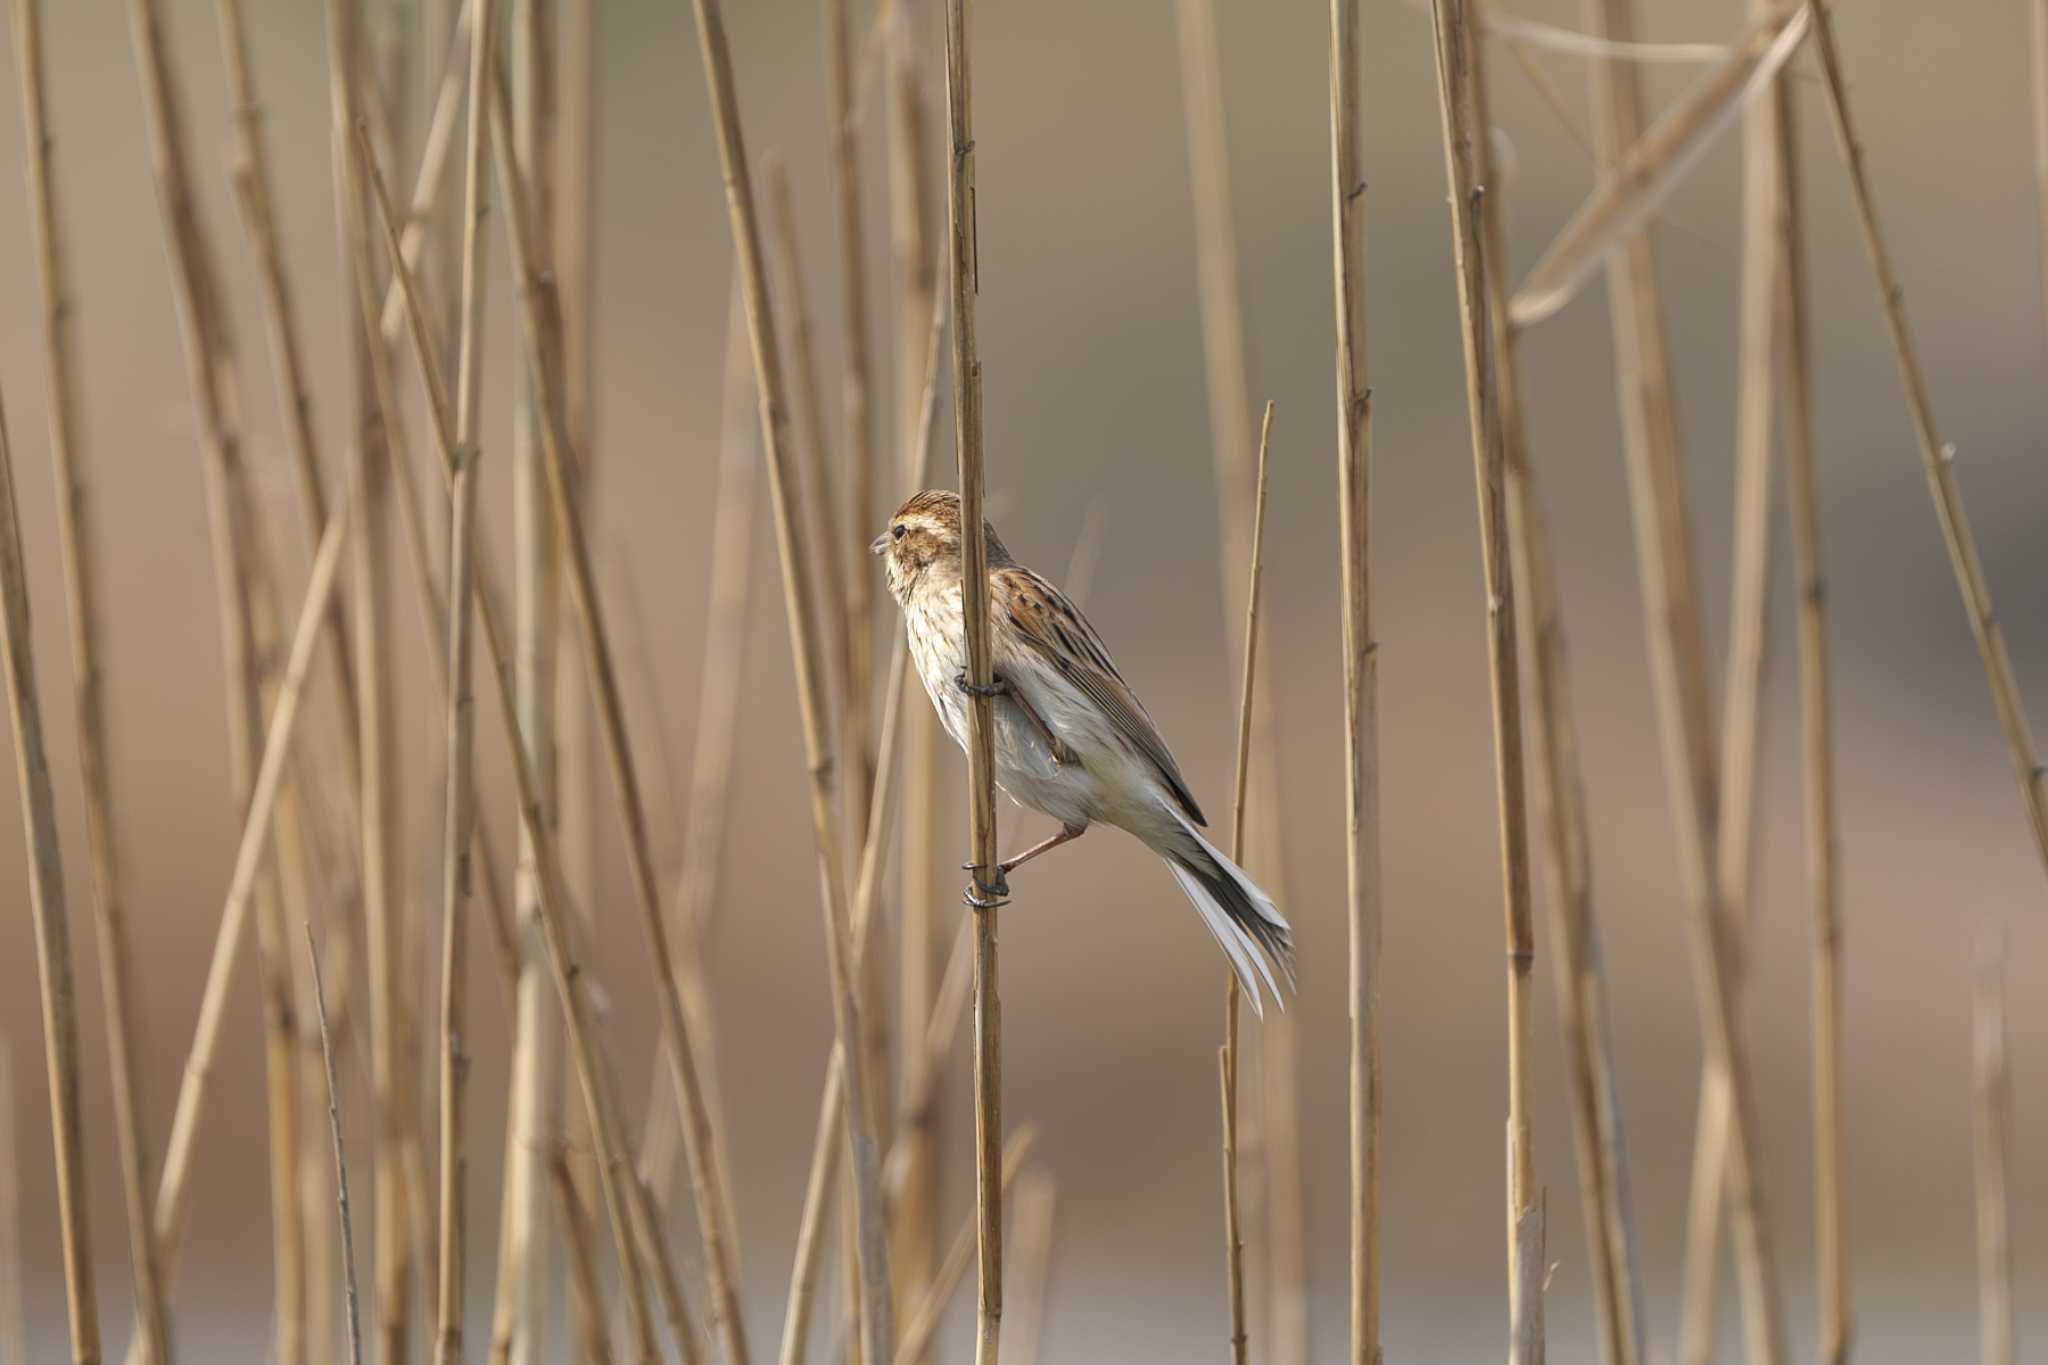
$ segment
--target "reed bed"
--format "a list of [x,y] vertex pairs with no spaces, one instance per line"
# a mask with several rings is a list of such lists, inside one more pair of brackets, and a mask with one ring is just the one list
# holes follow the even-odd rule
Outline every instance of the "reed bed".
[[[82,1054],[55,797],[36,688],[29,578],[5,419],[0,419],[0,639],[27,842],[59,1216],[17,1246],[13,1053],[0,1037],[0,1362],[27,1361],[29,1269],[61,1262],[74,1362],[102,1360],[104,1302],[93,1277],[83,1093],[103,1073],[109,1087],[134,1322],[128,1365],[170,1365],[193,1330],[174,1281],[184,1233],[218,1236],[219,1210],[194,1204],[200,1160],[226,1109],[260,1114],[267,1140],[270,1353],[280,1363],[530,1361],[747,1365],[763,1311],[780,1317],[777,1365],[829,1352],[866,1365],[965,1357],[946,1325],[972,1268],[976,1365],[1036,1365],[1069,1273],[1054,1237],[1059,1138],[1006,1119],[997,868],[996,676],[983,513],[996,478],[1021,485],[1035,470],[985,426],[976,55],[989,52],[968,0],[822,0],[822,175],[756,160],[742,125],[741,75],[719,0],[692,0],[735,264],[699,684],[683,782],[629,552],[615,574],[593,487],[603,389],[603,8],[589,0],[324,0],[331,158],[345,363],[323,367],[295,267],[300,206],[264,102],[306,97],[263,68],[267,14],[238,0],[216,6],[225,116],[191,123],[158,0],[130,0],[128,12],[197,448],[221,649],[235,836],[159,1173],[128,921],[147,890],[119,858],[133,825],[105,689],[120,609],[96,530],[120,483],[92,477],[91,405],[113,401],[81,356],[72,278],[95,279],[67,237],[40,0],[13,0],[61,571],[106,1047],[105,1070]],[[1429,0],[1475,507],[1500,863],[1505,1141],[1500,1301],[1508,1360],[1541,1365],[1575,1308],[1554,1295],[1533,1001],[1539,883],[1584,1232],[1582,1285],[1606,1365],[1714,1359],[1720,1259],[1733,1246],[1745,1358],[1763,1365],[1792,1352],[1780,1302],[1793,1284],[1773,1259],[1745,1008],[1766,794],[1775,595],[1790,599],[1809,943],[1816,1356],[1847,1365],[1856,1336],[1850,1270],[1842,793],[1795,86],[1828,103],[1936,512],[2043,859],[2048,786],[1882,231],[1826,0],[1753,0],[1729,43],[1648,43],[1627,0],[1588,0],[1584,33],[1461,0]],[[1218,1057],[1223,1248],[1213,1319],[1228,1359],[1306,1365],[1312,1273],[1357,1365],[1410,1331],[1383,1058],[1409,1043],[1383,1015],[1377,535],[1364,218],[1377,127],[1358,0],[1330,0],[1327,70],[1343,909],[1295,904],[1287,891],[1307,815],[1281,780],[1299,670],[1264,628],[1268,503],[1298,481],[1271,457],[1274,405],[1255,424],[1253,278],[1240,258],[1225,92],[1239,18],[1210,0],[1177,0],[1185,130],[1225,638],[1237,679],[1230,855],[1279,892],[1304,943],[1345,962],[1345,1254],[1311,1257],[1296,1018],[1264,1018],[1248,1040],[1233,976]],[[1653,708],[1704,1050],[1673,1352],[1655,1341],[1596,912],[1589,764],[1583,759],[1563,586],[1540,485],[1529,336],[1604,277]],[[757,457],[766,473],[792,663],[832,1022],[786,1293],[748,1302],[735,1167],[752,1161],[749,1089],[720,1085],[723,1011],[713,929],[752,908],[725,871],[744,786]],[[1666,296],[1651,228],[1707,153],[1742,127],[1742,253],[1731,470],[1733,532],[1725,657],[1711,648]],[[964,801],[864,553],[888,501],[924,486],[949,401],[961,504],[968,682]],[[1986,940],[1970,1008],[1980,1358],[2010,1365],[2018,1309],[2015,1052],[2008,1049],[2004,939]],[[1594,188],[1517,285],[1505,230],[1513,186],[1496,135],[1489,44],[1506,43],[1575,138],[1570,105],[1537,61],[1588,63]],[[203,217],[208,138],[224,147],[275,390],[275,418],[251,419],[242,395],[225,258]],[[1119,562],[1129,508],[1078,502],[1070,594]],[[484,1024],[470,987],[494,977],[511,1064],[503,1095],[468,1083]],[[261,1087],[226,1083],[252,926]],[[2048,5],[2032,5],[2036,176],[2048,198]],[[516,347],[509,441],[486,452],[492,346]],[[417,657],[431,689],[431,799],[401,700]],[[488,1276],[475,1274],[485,1144],[503,1145]],[[510,769],[518,851],[493,847],[494,757]],[[634,983],[598,981],[590,964],[615,935],[648,962]],[[509,574],[493,553],[490,489],[504,469],[514,515]],[[494,217],[514,297],[496,329],[485,316]],[[826,205],[832,262],[821,276],[799,231],[798,204]],[[652,989],[652,1038],[621,1036],[617,994]],[[1653,118],[1640,66],[1698,67]],[[949,1065],[972,1006],[969,1089],[949,1089]],[[972,1207],[942,1197],[949,1162],[972,1161]],[[274,445],[295,515],[249,453]],[[949,903],[940,865],[965,859],[966,908]],[[478,745],[480,662],[497,745]],[[620,1062],[653,1051],[639,1091],[619,1080]],[[1789,521],[1786,564],[1774,553],[1774,500]]]

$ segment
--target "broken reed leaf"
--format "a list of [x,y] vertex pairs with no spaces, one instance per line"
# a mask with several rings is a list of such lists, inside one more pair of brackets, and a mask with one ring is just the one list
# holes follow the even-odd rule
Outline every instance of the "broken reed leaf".
[[1623,245],[1664,202],[1755,98],[1769,89],[1772,79],[1799,48],[1810,25],[1810,11],[1803,5],[1778,11],[1755,26],[1721,67],[1704,77],[1645,133],[1558,235],[1516,293],[1508,311],[1510,325],[1519,328],[1539,323],[1564,308],[1596,272],[1611,251]]

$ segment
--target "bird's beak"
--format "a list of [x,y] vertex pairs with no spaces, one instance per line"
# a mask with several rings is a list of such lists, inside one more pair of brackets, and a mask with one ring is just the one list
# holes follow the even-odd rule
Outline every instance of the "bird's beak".
[[887,548],[889,540],[888,532],[885,532],[874,539],[868,547],[871,554],[880,555],[884,553]]

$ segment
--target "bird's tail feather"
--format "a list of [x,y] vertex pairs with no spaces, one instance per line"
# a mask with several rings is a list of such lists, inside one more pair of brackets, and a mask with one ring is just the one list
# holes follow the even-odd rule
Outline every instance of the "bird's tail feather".
[[1283,1010],[1286,998],[1279,983],[1283,977],[1290,992],[1296,984],[1291,930],[1268,896],[1237,865],[1205,839],[1191,822],[1174,812],[1193,848],[1177,848],[1164,854],[1170,870],[1226,954],[1255,1012],[1262,1016],[1261,983]]

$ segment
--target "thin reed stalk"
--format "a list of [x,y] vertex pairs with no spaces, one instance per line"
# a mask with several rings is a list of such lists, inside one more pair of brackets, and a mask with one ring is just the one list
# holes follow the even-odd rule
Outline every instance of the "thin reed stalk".
[[24,1289],[26,1266],[22,1252],[19,1162],[14,1074],[14,1057],[11,1040],[0,1034],[0,1358],[12,1365],[29,1365]]
[[[901,1344],[892,1358],[894,1365],[907,1365],[928,1353],[935,1331],[953,1294],[965,1277],[970,1258],[974,1255],[977,1237],[976,1219],[970,1218],[958,1229],[934,1277],[932,1286],[908,1319]],[[1006,1192],[1017,1178],[1033,1144],[1036,1130],[1026,1126],[1014,1134],[1001,1153],[1000,1180]]]
[[[507,636],[490,559],[481,541],[474,549],[474,598],[518,795],[521,829],[535,853],[536,921],[563,1010],[570,1053],[574,1059],[595,1146],[600,1189],[619,1262],[634,1362],[654,1359],[644,1270],[633,1250],[638,1231],[649,1219],[643,1187],[633,1178],[615,1090],[602,1066],[589,978],[577,962],[569,927],[566,888],[555,840],[543,814],[538,779],[518,730],[518,711],[506,654]],[[460,457],[454,414],[419,292],[401,260],[392,265],[400,274],[416,340],[414,353],[420,364],[438,450],[443,489],[451,498]],[[491,102],[492,148],[500,158],[501,198],[520,204],[517,177],[504,175],[509,118],[498,79],[475,82]],[[353,139],[363,162],[362,175],[374,188],[380,179],[366,137]],[[510,1343],[493,1335],[494,1356]],[[393,448],[403,458],[409,458],[403,444]],[[507,212],[506,219],[516,223],[520,215]]]
[[[911,447],[924,402],[929,318],[944,296],[936,287],[932,240],[926,103],[920,77],[914,14],[920,11],[907,0],[883,0],[878,18],[883,42],[891,249],[894,274],[894,438],[905,459],[895,490],[904,497],[923,486],[922,458]],[[898,1008],[898,1094],[920,1083],[937,1065],[923,1050],[923,1031],[913,1022],[929,1016],[936,979],[936,921],[944,911],[938,879],[941,812],[937,722],[923,698],[910,697],[905,717],[903,846],[900,854]],[[937,1257],[939,1190],[937,1105],[911,1114],[899,1104],[895,1140],[903,1143],[902,1123],[914,1122],[901,1181],[893,1186],[892,1260],[898,1302],[915,1302],[929,1285]]]
[[[1497,443],[1502,494],[1499,507],[1513,594],[1500,607],[1515,610],[1521,687],[1526,689],[1536,823],[1547,853],[1545,871],[1559,962],[1558,1005],[1566,1041],[1574,1135],[1602,1359],[1614,1365],[1641,1360],[1635,1300],[1631,1227],[1619,1111],[1607,1038],[1605,992],[1592,907],[1589,856],[1560,624],[1527,463],[1514,332],[1507,325],[1502,197],[1492,168],[1484,68],[1475,15],[1462,0],[1442,0],[1432,11],[1468,385],[1474,411],[1475,455]],[[1531,1330],[1535,1305],[1518,1288],[1511,1291],[1516,1332]]]
[[[1756,1164],[1755,1121],[1742,1034],[1738,1027],[1735,946],[1720,892],[1718,773],[1702,620],[1696,583],[1674,383],[1654,242],[1643,230],[1608,258],[1608,280],[1629,483],[1652,675],[1674,824],[1680,880],[1709,1071],[1719,1070],[1729,1091],[1727,1195],[1744,1316],[1747,1357],[1754,1365],[1771,1365],[1782,1356],[1782,1320]],[[1603,177],[1612,176],[1643,133],[1639,72],[1617,64],[1601,64],[1592,71],[1595,144]],[[1634,24],[1632,0],[1588,0],[1589,25],[1600,37],[1628,41]]]
[[136,1037],[130,1009],[135,995],[112,797],[111,757],[102,685],[98,545],[81,461],[76,353],[64,239],[56,203],[54,137],[50,131],[45,84],[40,0],[15,0],[15,45],[22,92],[27,167],[43,310],[43,334],[49,394],[50,441],[70,635],[78,742],[114,1115],[127,1224],[130,1266],[140,1334],[149,1361],[169,1365],[168,1332],[150,1210],[150,1155],[138,1108]]
[[[556,417],[524,366],[514,366],[510,471],[512,499],[513,680],[520,732],[571,888],[578,886],[563,825],[556,680],[562,627],[557,532],[549,507],[540,431]],[[501,1288],[500,1310],[514,1327],[511,1365],[542,1365],[557,1274],[547,1212],[552,1195],[547,1153],[574,1144],[573,1112],[561,1113],[560,1025],[540,981],[541,944],[529,936],[523,945],[528,1007],[516,1026],[536,1044],[520,1054],[512,1132],[506,1150],[511,1173],[507,1215],[517,1229],[516,1257]],[[553,270],[555,111],[554,0],[513,0],[506,8],[511,114],[492,134],[517,163],[524,188],[517,196],[500,186],[501,215],[524,226],[539,270]],[[531,924],[535,890],[533,841],[521,839],[518,920]],[[558,319],[551,305],[544,311],[538,343],[548,365],[560,365]],[[571,900],[573,941],[589,942],[589,904]],[[472,118],[486,118],[492,96],[487,82],[471,105]]]
[[[265,584],[240,449],[241,397],[231,329],[218,292],[218,271],[192,195],[182,112],[156,0],[130,0],[130,23],[151,142],[153,174],[179,307],[183,348],[196,416],[210,527],[224,662],[230,768],[238,811],[251,806],[263,736],[262,658],[256,642],[252,593]],[[265,964],[266,1061],[272,1166],[276,1344],[280,1359],[295,1359],[303,1323],[303,1246],[296,1193],[296,1083],[292,1076],[291,1004],[282,993],[289,978],[276,885],[268,878],[258,890]],[[175,1267],[199,1112],[218,1034],[218,1012],[209,1023],[203,1001],[200,1036],[207,1048],[188,1066],[166,1153],[154,1214],[160,1276],[167,1288]],[[217,940],[207,989],[231,976],[240,922]],[[130,1356],[139,1361],[145,1334],[135,1333]]]
[[999,873],[993,886],[983,880],[998,861],[994,774],[993,666],[984,499],[982,380],[977,340],[978,278],[977,158],[972,123],[971,45],[966,0],[948,0],[946,11],[946,78],[948,125],[948,277],[953,315],[954,412],[961,515],[964,653],[970,694],[968,752],[969,824],[973,886],[969,898],[974,914],[976,1201],[978,1229],[977,1365],[997,1365],[1002,1311],[1001,1034],[996,911],[1004,894]]
[[1812,938],[1813,1091],[1818,1337],[1820,1365],[1847,1365],[1851,1339],[1844,1201],[1845,1136],[1842,1122],[1841,969],[1831,667],[1813,401],[1802,199],[1793,103],[1784,100],[1776,128],[1781,275],[1779,296],[1785,456],[1796,590],[1805,857]]
[[1023,1177],[1016,1193],[1011,1246],[1012,1288],[1009,1318],[1009,1359],[1012,1365],[1038,1365],[1049,1294],[1056,1191],[1051,1177],[1036,1174]]
[[[1242,570],[1250,537],[1250,509],[1254,496],[1253,421],[1241,275],[1236,239],[1221,64],[1213,0],[1178,0],[1176,14],[1197,243],[1197,270],[1221,543],[1221,604],[1226,630],[1239,654],[1246,648],[1235,606],[1243,597]],[[1296,1019],[1278,1011],[1260,1029],[1267,1203],[1268,1348],[1276,1365],[1307,1365],[1307,1335]],[[1239,865],[1261,864],[1264,881],[1280,905],[1289,904],[1278,721],[1270,688],[1253,699],[1253,826]]]
[[1973,1114],[1979,1313],[1979,1355],[1983,1365],[2012,1365],[2014,1354],[2013,1268],[2009,1229],[2010,1203],[2008,1191],[2012,1124],[2005,996],[2005,946],[2001,931],[1990,929],[1979,946],[1973,1004]]
[[[475,823],[474,702],[472,683],[474,555],[483,336],[482,241],[484,178],[481,119],[469,138],[460,258],[461,324],[458,357],[456,436],[458,451],[449,542],[446,706],[447,800],[443,833],[439,1185],[440,1189],[440,1258],[437,1273],[437,1359],[441,1365],[458,1365],[463,1360],[467,1197],[464,1097],[468,1061],[464,1043],[467,964],[466,942],[471,890],[471,848]],[[492,0],[477,0],[481,6],[472,47],[472,70],[480,70],[488,59],[492,24]]]
[[[1223,1178],[1226,1281],[1229,1305],[1231,1358],[1240,1365],[1246,1360],[1248,1339],[1245,1322],[1244,1250],[1240,1220],[1238,1180],[1238,1105],[1240,989],[1234,972],[1226,982],[1224,1039],[1221,1051]],[[1251,756],[1258,653],[1265,522],[1268,491],[1268,458],[1274,406],[1270,400],[1265,406],[1260,431],[1244,628],[1231,839],[1231,859],[1242,866],[1246,836],[1245,812]]]
[[1503,455],[1504,409],[1517,401],[1502,394],[1498,359],[1492,354],[1498,342],[1483,276],[1504,263],[1490,260],[1479,235],[1485,231],[1484,197],[1493,185],[1489,149],[1479,147],[1460,102],[1483,106],[1484,92],[1474,90],[1484,69],[1475,49],[1468,64],[1462,48],[1476,49],[1479,40],[1467,31],[1471,12],[1461,5],[1452,13],[1435,10],[1441,107],[1460,272],[1468,415],[1472,441],[1485,598],[1497,813],[1503,875],[1508,1052],[1507,1278],[1512,1339],[1519,1342],[1532,1317],[1540,1325],[1541,1305],[1528,1303],[1523,1294],[1528,1272],[1521,1262],[1525,1226],[1535,1199],[1533,1141],[1528,1112],[1530,1051],[1529,993],[1534,960],[1520,655],[1515,579],[1507,544]]
[[[873,680],[872,578],[866,552],[867,528],[875,514],[876,478],[868,336],[868,288],[861,214],[862,187],[854,107],[855,82],[847,0],[822,0],[828,137],[840,253],[841,319],[844,350],[843,409],[847,440],[845,534],[824,553],[836,552],[845,560],[843,605],[847,649],[842,683],[841,760],[846,769],[846,815],[850,838],[857,844],[868,823],[867,798],[873,784],[870,730]],[[863,984],[871,1079],[878,1083],[887,1057],[881,974],[872,968]],[[873,1103],[880,1118],[887,1087],[876,1083]]]
[[54,798],[51,787],[35,673],[29,598],[12,461],[4,414],[0,412],[0,626],[21,805],[28,848],[28,896],[35,937],[49,1088],[56,1184],[72,1358],[76,1365],[97,1365],[101,1352],[95,1277],[89,1232],[79,1048],[68,917]]
[[1336,328],[1337,432],[1346,756],[1346,856],[1349,1028],[1350,1321],[1351,1357],[1356,1365],[1376,1365],[1380,1355],[1380,1283],[1381,1097],[1378,1017],[1380,930],[1376,645],[1372,632],[1370,562],[1371,390],[1366,379],[1363,202],[1366,186],[1360,163],[1358,0],[1331,0],[1330,62],[1333,276]]
[[[415,1271],[428,1259],[407,1225],[408,1179],[405,1151],[418,1134],[406,1121],[413,1078],[408,964],[399,847],[398,703],[386,629],[390,616],[389,543],[393,496],[389,446],[403,438],[399,423],[385,421],[378,395],[381,338],[359,324],[349,327],[352,366],[357,516],[361,519],[352,547],[351,577],[362,798],[360,814],[373,1111],[373,1267],[378,1358],[392,1363],[409,1359]],[[378,103],[360,0],[329,0],[326,5],[336,208],[341,240],[346,250],[344,301],[352,297],[368,274],[367,223],[354,165],[353,128]]]
[[[798,1365],[806,1349],[823,1247],[822,1233],[843,1146],[844,1057],[835,1039],[823,1086],[784,1317],[782,1342],[778,1358],[782,1365]],[[897,758],[904,729],[905,655],[900,628],[882,710],[884,720],[876,770],[876,785],[868,804],[872,816],[860,854],[851,923],[852,959],[857,972],[872,960],[869,954],[879,916],[876,912],[882,872],[895,811]],[[895,1158],[908,1126],[900,1126],[882,1169],[883,1188],[898,1188],[900,1171]]]
[[559,1146],[547,1154],[546,1165],[566,1255],[568,1290],[567,1296],[573,1326],[572,1339],[579,1343],[579,1359],[589,1365],[610,1359],[595,1252],[565,1152]]
[[[333,1153],[341,1255],[344,1275],[348,1348],[352,1365],[363,1365],[358,1285],[355,1264],[353,1228],[338,1086],[317,945],[310,923],[305,926],[307,949],[312,968],[314,995],[325,1074],[331,1144]],[[338,520],[329,526],[338,527]]]
[[[713,1157],[725,1185],[730,1181],[711,1001],[703,965],[724,870],[737,745],[742,672],[748,638],[758,474],[751,359],[747,352],[744,313],[736,278],[731,293],[724,371],[718,480],[714,503],[707,614],[679,877],[672,912],[677,942],[675,967],[693,1037],[699,1046],[707,1109],[712,1114]],[[673,1105],[651,1105],[641,1147],[642,1177],[666,1208],[680,1126]],[[661,1082],[658,1073],[650,1082],[650,1095]]]
[[788,399],[767,293],[758,221],[721,8],[716,0],[696,0],[694,5],[747,314],[758,384],[764,447],[767,453],[806,756],[809,764],[812,816],[819,863],[832,994],[845,1071],[844,1106],[857,1202],[865,1359],[873,1363],[886,1359],[895,1338],[877,1154],[864,1085],[859,1008],[830,780],[819,653],[811,626],[816,602],[808,569],[799,551],[786,418]]
[[850,655],[850,621],[841,607],[846,596],[845,565],[836,548],[855,528],[841,525],[818,381],[809,294],[801,266],[792,196],[785,165],[772,149],[762,160],[762,176],[768,204],[769,232],[783,289],[788,328],[791,392],[801,463],[801,506],[812,577],[819,585],[817,628],[823,636],[828,664],[822,674],[828,690],[841,702],[838,717],[842,736],[851,724],[843,706]]
[[1837,142],[1845,162],[1866,252],[1871,262],[1927,479],[1954,573],[2022,789],[2038,851],[2048,867],[2048,770],[2039,757],[1953,469],[1955,449],[1941,439],[1934,417],[1929,387],[1905,318],[1902,289],[1879,226],[1863,152],[1850,111],[1830,5],[1824,0],[1812,0],[1815,40],[1822,63]]
[[[262,122],[263,114],[250,66],[241,0],[217,0],[217,13],[235,132],[232,177],[250,251],[256,265],[283,413],[286,442],[296,475],[309,548],[317,543],[328,518],[327,497],[320,469],[319,449],[291,288],[284,263]],[[328,654],[343,746],[342,769],[355,800],[360,801],[358,712],[355,673],[344,610],[338,598],[330,611],[331,647]]]
[[[1734,535],[1730,637],[1723,708],[1717,885],[1738,998],[1745,979],[1752,890],[1762,684],[1765,674],[1770,577],[1771,464],[1783,265],[1779,224],[1779,126],[1787,96],[1783,71],[1745,113],[1743,132],[1743,236],[1735,442]],[[1703,1365],[1711,1356],[1721,1248],[1728,1099],[1724,1075],[1711,1070],[1702,1075],[1682,1287],[1679,1357],[1687,1365]],[[1752,20],[1766,19],[1773,9],[1772,0],[1749,0]]]
[[[453,143],[457,117],[466,106],[472,28],[476,0],[461,0],[445,52],[427,126],[421,142],[418,168],[402,234],[402,257],[413,270],[421,268],[430,230],[447,215],[438,190]],[[405,326],[404,306],[395,271],[383,297],[378,330],[388,346],[398,342]],[[448,309],[459,310],[459,291],[451,290],[446,301]],[[444,325],[451,333],[460,322],[452,316]],[[447,269],[459,271],[459,266],[451,262]]]
[[[627,839],[628,861],[655,981],[664,1046],[681,1111],[712,1301],[713,1330],[729,1360],[739,1365],[747,1358],[734,1269],[736,1250],[728,1245],[730,1191],[719,1183],[694,1051],[675,978],[668,966],[672,959],[619,692],[570,470],[572,460],[553,395],[555,376],[545,357],[541,278],[536,272],[523,218],[517,211],[504,214],[520,305],[525,357],[542,418],[540,435],[571,600],[579,622],[601,733]],[[492,142],[502,195],[512,205],[527,203],[505,133],[510,120],[501,81],[491,81],[491,113],[500,133]],[[843,889],[828,890],[827,906],[835,954],[844,934]],[[829,797],[827,772],[815,771],[813,781],[818,797]],[[821,811],[820,835],[832,832],[829,802]],[[879,1201],[869,1205],[879,1228]],[[822,748],[813,754],[814,770],[823,756]],[[843,1004],[843,1015],[855,1006],[850,997]],[[864,1126],[854,1121],[849,1128],[860,1134]]]

